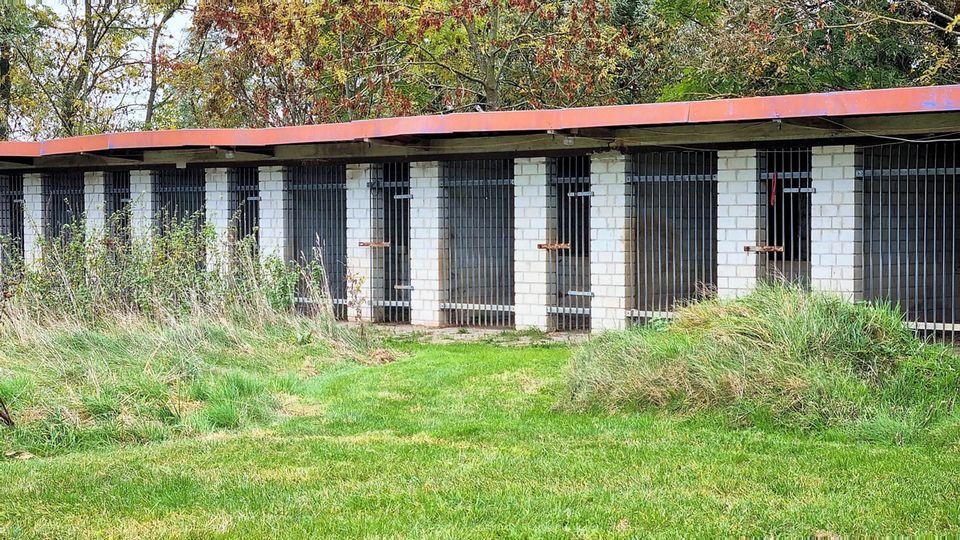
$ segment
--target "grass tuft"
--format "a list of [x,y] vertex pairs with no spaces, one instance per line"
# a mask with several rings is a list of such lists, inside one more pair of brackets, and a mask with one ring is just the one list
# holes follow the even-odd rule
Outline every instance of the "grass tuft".
[[[60,238],[41,243],[41,258],[29,266],[10,256],[17,250],[6,250],[0,274],[0,395],[16,425],[0,429],[0,442],[5,449],[47,455],[111,444],[152,442],[220,429],[233,429],[267,424],[280,414],[279,395],[296,394],[306,374],[301,369],[307,358],[360,361],[380,350],[377,336],[336,323],[322,264],[288,264],[272,258],[261,260],[253,244],[219,246],[211,229],[191,221],[170,224],[147,240],[124,240],[123,223],[112,223],[103,231],[85,231],[82,223],[68,226]],[[296,298],[307,297],[311,308],[306,314]]]
[[735,424],[767,428],[825,432],[832,437],[907,443],[935,434],[941,442],[952,443],[958,440],[948,425],[956,425],[956,404],[960,391],[960,358],[947,346],[924,343],[904,324],[902,314],[891,306],[848,302],[838,297],[781,286],[763,286],[750,295],[732,301],[709,300],[681,308],[673,320],[599,336],[577,349],[568,370],[568,390],[562,404],[575,409],[603,408],[653,410],[687,414],[703,411],[719,412]]

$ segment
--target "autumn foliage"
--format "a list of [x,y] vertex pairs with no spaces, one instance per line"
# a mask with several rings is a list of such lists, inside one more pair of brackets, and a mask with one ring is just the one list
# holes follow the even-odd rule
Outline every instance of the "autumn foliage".
[[0,138],[39,138],[131,129],[267,126],[319,123],[401,115],[564,107],[955,83],[960,82],[960,0],[329,0],[52,0],[38,3],[0,2]]

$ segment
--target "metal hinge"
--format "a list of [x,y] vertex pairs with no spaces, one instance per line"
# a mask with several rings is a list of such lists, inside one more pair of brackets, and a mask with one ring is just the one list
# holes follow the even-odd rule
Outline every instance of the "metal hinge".
[[582,297],[593,297],[594,293],[587,291],[571,291],[573,290],[565,292],[567,296]]
[[744,252],[769,253],[774,253],[772,252],[780,253],[784,252],[784,246],[744,246]]
[[363,241],[359,242],[359,247],[380,248],[388,248],[392,245],[389,241],[385,242],[364,242]]

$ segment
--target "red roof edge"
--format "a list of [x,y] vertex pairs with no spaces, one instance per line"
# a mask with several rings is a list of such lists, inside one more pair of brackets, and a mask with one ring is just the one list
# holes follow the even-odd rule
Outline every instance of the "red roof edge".
[[731,99],[547,110],[487,112],[389,118],[332,124],[253,129],[201,129],[111,133],[32,142],[0,142],[0,156],[25,158],[126,149],[156,149],[205,146],[250,147],[296,144],[349,142],[369,138],[539,131],[584,128],[609,128],[635,126],[674,125],[767,120],[792,118],[860,116],[960,111],[960,85],[950,85]]

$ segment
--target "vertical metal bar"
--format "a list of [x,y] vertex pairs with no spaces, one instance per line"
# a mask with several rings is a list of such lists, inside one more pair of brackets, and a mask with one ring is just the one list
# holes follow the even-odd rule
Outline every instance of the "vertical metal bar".
[[652,237],[654,241],[653,252],[654,258],[652,272],[648,278],[656,281],[655,287],[651,287],[651,294],[648,311],[653,312],[662,310],[663,298],[667,288],[667,282],[663,262],[665,234],[666,233],[663,213],[664,203],[662,197],[662,191],[664,187],[665,163],[668,158],[668,152],[658,152],[653,156],[651,184],[653,192],[653,205],[651,209]]
[[960,162],[957,158],[957,143],[952,143],[953,152],[953,156],[950,164],[953,169],[952,181],[949,183],[951,188],[951,202],[950,206],[951,222],[951,235],[950,240],[951,252],[949,268],[951,272],[951,324],[957,324],[957,293],[956,289],[958,262],[956,255],[957,233],[957,225],[956,220],[957,210],[956,197],[958,176],[957,172],[960,167]]

